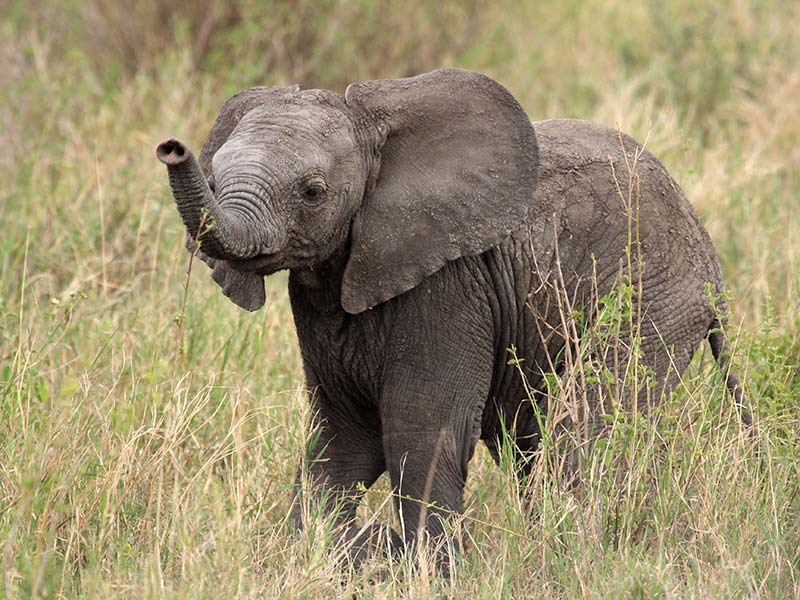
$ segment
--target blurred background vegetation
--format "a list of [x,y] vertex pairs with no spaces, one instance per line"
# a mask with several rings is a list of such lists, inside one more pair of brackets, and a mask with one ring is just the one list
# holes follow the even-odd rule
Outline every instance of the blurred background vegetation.
[[[179,135],[198,149],[224,99],[245,86],[297,83],[342,92],[350,81],[413,75],[447,65],[483,71],[507,86],[533,118],[582,117],[630,132],[662,160],[686,191],[717,245],[731,292],[738,362],[762,422],[767,470],[742,468],[726,429],[725,394],[700,360],[689,375],[678,417],[688,437],[670,449],[685,463],[657,486],[656,500],[619,521],[620,495],[580,509],[544,494],[569,520],[538,521],[530,543],[477,524],[472,557],[460,585],[475,597],[580,596],[699,597],[798,596],[798,520],[800,356],[800,3],[790,0],[685,0],[522,2],[349,0],[226,1],[6,0],[0,4],[0,552],[6,596],[335,597],[343,590],[318,544],[289,537],[284,519],[306,412],[298,393],[302,374],[282,275],[269,279],[267,309],[251,317],[227,304],[199,266],[187,281],[182,229],[153,150],[164,136]],[[524,517],[503,493],[512,475],[494,473],[483,453],[475,461],[469,514],[512,530],[523,526]],[[428,584],[402,592],[378,586],[375,597],[425,596]],[[616,548],[620,527],[628,527],[627,549]],[[706,443],[703,458],[679,452]],[[561,540],[555,549],[540,548],[550,538]],[[647,455],[654,469],[666,459]]]
[[[65,167],[75,165],[77,153],[99,155],[98,161],[126,161],[144,188],[146,158],[156,137],[141,140],[142,146],[119,145],[119,136],[178,133],[200,143],[222,101],[243,87],[293,83],[342,91],[348,83],[373,78],[403,77],[449,64],[482,71],[502,82],[518,97],[533,119],[556,117],[587,118],[624,129],[643,141],[670,167],[708,221],[718,243],[736,262],[726,264],[734,289],[764,288],[748,307],[757,321],[765,295],[786,296],[796,283],[755,263],[754,255],[769,255],[790,267],[799,238],[786,217],[797,205],[799,143],[794,99],[800,91],[797,59],[800,43],[792,25],[800,23],[797,2],[731,0],[719,3],[678,0],[634,3],[565,1],[556,7],[536,2],[395,2],[384,0],[253,2],[124,2],[93,0],[54,2],[5,2],[0,33],[3,153],[0,164],[16,181],[24,173],[37,173],[37,183],[58,187]],[[754,211],[780,229],[770,236],[750,235],[737,226],[755,224],[747,214]],[[32,203],[22,194],[5,194],[20,218]],[[117,145],[113,157],[104,152],[113,139]],[[66,161],[48,161],[55,151]]]

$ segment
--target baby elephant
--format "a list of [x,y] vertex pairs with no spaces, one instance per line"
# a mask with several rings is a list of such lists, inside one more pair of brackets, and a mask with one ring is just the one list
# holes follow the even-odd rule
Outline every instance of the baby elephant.
[[[402,548],[423,532],[428,540],[441,539],[447,517],[462,510],[467,467],[480,439],[498,460],[501,432],[510,432],[522,474],[540,439],[541,414],[553,414],[558,400],[547,384],[575,373],[569,364],[585,346],[584,358],[613,377],[585,377],[580,392],[585,415],[568,414],[561,422],[562,431],[602,429],[600,414],[614,406],[647,406],[674,387],[701,341],[707,338],[737,404],[743,400],[738,381],[729,369],[718,315],[725,314],[724,285],[713,244],[678,185],[652,155],[622,133],[576,119],[532,122],[510,92],[487,76],[455,68],[403,79],[370,81],[349,85],[344,95],[296,86],[251,88],[233,96],[223,106],[197,160],[183,143],[172,138],[157,146],[191,247],[213,269],[212,277],[234,303],[252,312],[265,304],[264,276],[288,268],[289,292],[314,419],[308,474],[316,498],[341,519],[343,538],[354,542],[356,559],[365,551],[354,520],[359,494],[388,469],[402,516]],[[614,293],[630,298],[632,306],[605,344],[584,343]],[[632,357],[651,374],[649,386],[632,381],[625,366]],[[295,510],[298,526],[303,517],[296,497]]]

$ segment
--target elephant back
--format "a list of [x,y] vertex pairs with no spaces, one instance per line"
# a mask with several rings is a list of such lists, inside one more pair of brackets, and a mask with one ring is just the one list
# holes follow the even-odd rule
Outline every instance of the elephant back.
[[618,274],[629,244],[635,265],[639,258],[645,278],[688,284],[693,293],[702,294],[707,281],[719,292],[722,288],[721,270],[712,242],[685,194],[660,162],[636,140],[619,131],[581,120],[554,119],[534,122],[540,153],[540,175],[536,202],[554,216],[556,233],[562,269],[583,277],[599,268],[598,278],[611,279]]

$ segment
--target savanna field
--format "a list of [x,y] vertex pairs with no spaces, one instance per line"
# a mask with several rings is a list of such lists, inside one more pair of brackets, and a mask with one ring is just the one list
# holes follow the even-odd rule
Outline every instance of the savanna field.
[[[11,1],[0,4],[0,570],[0,597],[13,598],[456,598],[800,598],[800,221],[800,4],[774,0],[519,3],[390,1],[310,2]],[[191,265],[163,166],[153,156],[156,143],[174,134],[198,150],[223,100],[245,86],[295,84],[343,92],[349,82],[418,74],[444,65],[486,72],[513,92],[533,119],[576,116],[619,128],[644,142],[682,185],[716,244],[730,292],[732,355],[753,407],[756,441],[745,431],[706,346],[698,354],[657,423],[640,420],[600,450],[581,492],[564,491],[540,468],[528,486],[532,511],[515,491],[515,475],[505,458],[498,470],[482,445],[471,463],[462,533],[465,550],[448,582],[402,561],[369,563],[358,574],[337,568],[330,523],[320,518],[300,535],[293,533],[288,514],[297,458],[303,454],[308,411],[284,273],[267,279],[267,305],[254,315],[238,309],[222,296],[199,260]],[[367,495],[360,519],[394,519],[389,484],[383,478]]]

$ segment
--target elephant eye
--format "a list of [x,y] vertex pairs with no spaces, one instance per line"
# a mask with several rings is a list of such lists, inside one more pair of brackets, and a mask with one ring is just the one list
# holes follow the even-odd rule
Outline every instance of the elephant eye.
[[316,203],[322,200],[325,194],[325,188],[320,184],[315,182],[313,183],[309,183],[304,185],[301,191],[302,196],[307,202]]

